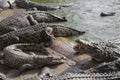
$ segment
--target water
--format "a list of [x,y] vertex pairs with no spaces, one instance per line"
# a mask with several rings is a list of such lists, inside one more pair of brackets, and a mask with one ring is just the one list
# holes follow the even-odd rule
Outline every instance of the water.
[[[68,22],[63,23],[59,23],[70,27],[71,27],[75,29],[82,30],[80,31],[85,31],[87,32],[83,35],[78,37],[86,40],[103,40],[110,39],[117,36],[120,36],[120,0],[33,0],[35,1],[39,1],[40,3],[44,2],[42,3],[48,3],[63,4],[61,3],[68,4],[72,4],[74,5],[68,8],[60,9],[62,10],[50,11],[50,12],[56,15],[63,16],[65,16],[68,20]],[[104,17],[100,17],[100,13],[102,12],[116,12],[115,16]]]

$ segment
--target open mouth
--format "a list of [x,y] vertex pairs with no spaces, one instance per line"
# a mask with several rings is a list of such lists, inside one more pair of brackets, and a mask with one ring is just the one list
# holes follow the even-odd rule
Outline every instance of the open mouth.
[[76,52],[85,52],[89,51],[90,47],[89,45],[85,43],[80,41],[75,41],[77,42],[77,46],[76,44],[73,48]]
[[83,52],[81,51],[88,49],[82,44],[78,44],[72,48],[77,52]]

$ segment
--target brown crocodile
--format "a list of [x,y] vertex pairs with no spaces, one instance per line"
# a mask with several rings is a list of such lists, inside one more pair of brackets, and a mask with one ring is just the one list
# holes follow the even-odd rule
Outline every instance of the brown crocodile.
[[16,30],[21,28],[26,27],[40,23],[45,22],[45,23],[50,22],[62,22],[67,21],[65,17],[61,18],[53,15],[49,13],[41,11],[28,11],[24,12],[19,12],[15,14],[13,14],[13,15],[8,17],[4,19],[0,22],[0,35],[8,32]]
[[[3,50],[4,52],[4,64],[12,68],[18,69],[17,73],[15,74],[19,75],[22,72],[27,69],[32,69],[41,68],[45,66],[60,64],[65,62],[66,60],[66,58],[62,56],[52,55],[50,55],[42,44],[33,44],[35,43],[31,44],[27,43],[22,44],[18,43],[20,44],[14,44],[7,47]],[[40,53],[38,54],[34,54],[36,53],[32,52],[31,51],[36,51]],[[27,53],[26,51],[30,51],[30,52],[31,53]],[[48,55],[45,55],[46,54]]]

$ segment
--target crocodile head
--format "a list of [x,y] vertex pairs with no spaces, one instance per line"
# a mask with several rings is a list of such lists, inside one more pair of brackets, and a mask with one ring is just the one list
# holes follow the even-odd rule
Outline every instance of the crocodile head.
[[37,64],[50,65],[55,65],[65,63],[67,60],[67,58],[63,56],[51,55],[44,55],[46,56],[41,56],[35,57],[35,63]]
[[73,49],[77,52],[83,53],[87,54],[88,52],[90,54],[91,52],[91,54],[95,52],[96,52],[97,47],[92,43],[79,39],[75,40],[75,42],[77,42],[77,43],[76,47],[75,45]]
[[50,65],[61,64],[66,62],[67,58],[63,56],[51,55],[47,57],[48,63]]
[[116,59],[118,59],[119,53],[118,55],[118,50],[115,49],[118,49],[115,45],[108,42],[103,41],[105,42],[93,42],[95,43],[91,42],[87,42],[83,40],[79,40],[81,39],[75,41],[78,43],[75,47],[74,45],[74,50],[79,53],[83,54],[87,54],[91,56],[94,60],[101,62],[102,61],[112,61]]
[[35,11],[31,13],[33,14],[32,15],[35,20],[39,23],[44,22],[66,22],[67,21],[66,17],[61,17],[53,15],[50,14],[42,11]]

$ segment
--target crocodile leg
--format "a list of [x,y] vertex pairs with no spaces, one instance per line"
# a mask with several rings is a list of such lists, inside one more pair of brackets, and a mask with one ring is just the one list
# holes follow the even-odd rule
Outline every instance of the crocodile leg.
[[[8,42],[8,44],[10,44],[14,42],[17,43],[19,42],[19,37],[15,36],[16,37],[11,37]],[[12,42],[11,43],[11,41],[12,41]]]
[[23,72],[26,70],[31,69],[34,67],[30,64],[25,64],[23,65],[19,68],[20,69],[16,71],[16,76],[18,76]]
[[16,43],[20,42],[19,41],[19,37],[18,37],[14,36],[16,37],[11,37],[7,40],[5,42],[4,38],[2,41],[0,37],[0,42],[4,44],[0,44],[0,50],[1,50],[8,45],[13,44],[13,42]]
[[[53,29],[48,27],[45,28],[45,31],[42,31],[42,36],[43,36],[43,38],[45,37],[45,39],[42,40],[46,40],[46,42],[44,42],[44,46],[48,47],[49,46],[53,43],[54,36],[53,35],[51,36],[52,32]],[[47,39],[46,37],[48,37]],[[46,37],[45,36],[46,36]]]
[[32,15],[28,15],[27,18],[29,21],[31,25],[35,25],[39,23],[34,19]]

